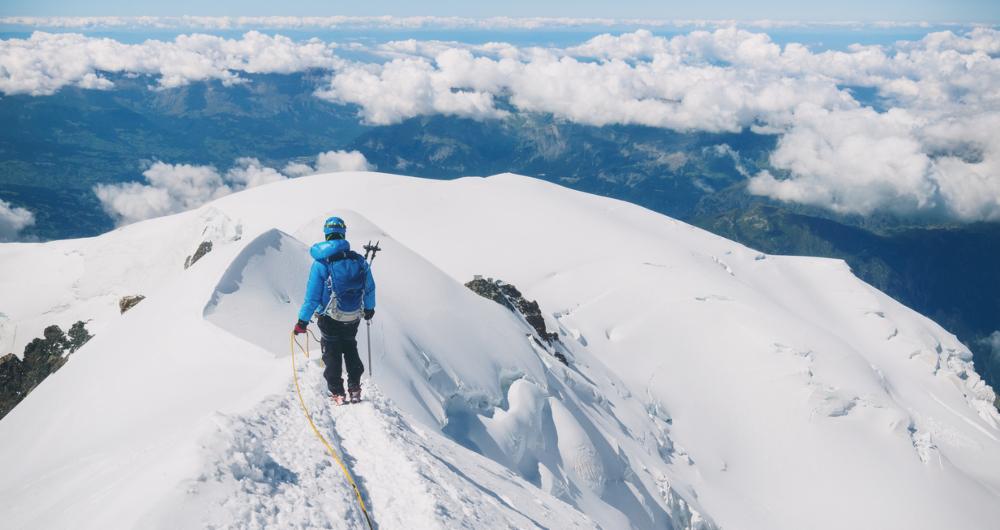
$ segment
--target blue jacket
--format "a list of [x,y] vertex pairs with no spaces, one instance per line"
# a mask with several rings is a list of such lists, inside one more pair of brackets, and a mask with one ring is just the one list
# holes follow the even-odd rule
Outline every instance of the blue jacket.
[[346,311],[354,311],[362,306],[367,309],[375,309],[375,285],[370,268],[364,257],[350,250],[350,244],[345,240],[334,240],[315,243],[310,250],[310,254],[314,258],[306,288],[305,299],[298,316],[299,320],[308,322],[314,313],[323,313],[331,298],[331,292],[336,292],[339,309]]

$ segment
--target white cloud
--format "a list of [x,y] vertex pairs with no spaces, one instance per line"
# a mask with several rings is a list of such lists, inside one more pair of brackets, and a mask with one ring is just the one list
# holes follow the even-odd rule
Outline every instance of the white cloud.
[[439,113],[481,119],[502,117],[507,113],[496,108],[493,95],[475,87],[494,88],[485,86],[494,75],[492,59],[474,57],[466,50],[448,49],[437,56],[435,63],[422,58],[395,59],[383,65],[358,63],[339,69],[327,89],[316,92],[319,97],[341,103],[355,103],[361,105],[363,118],[372,124],[386,124],[398,122],[409,117]]
[[338,172],[345,171],[368,171],[374,169],[368,162],[365,156],[361,153],[357,151],[328,151],[318,155],[316,163],[316,173]]
[[978,342],[982,345],[989,349],[989,353],[992,358],[992,363],[1000,363],[1000,330],[996,330],[990,334],[979,339]]
[[[234,166],[223,173],[211,166],[156,162],[142,174],[146,183],[135,182],[116,184],[99,184],[93,189],[105,211],[121,225],[192,209],[217,198],[245,189],[304,175],[341,171],[361,171],[373,169],[362,153],[355,151],[328,151],[317,155],[315,166],[299,163],[288,164],[282,171],[263,165],[257,158],[243,157],[237,159]],[[3,229],[3,204],[0,200],[0,236]]]
[[233,190],[214,167],[156,162],[150,168],[143,172],[147,184],[133,182],[120,184],[100,184],[95,187],[94,191],[106,212],[120,224],[126,224],[141,220],[191,209],[211,200],[231,193]]
[[225,177],[226,181],[239,188],[248,188],[279,181],[289,178],[280,172],[273,168],[262,165],[258,159],[249,157],[241,157],[236,160],[236,165],[227,171]]
[[770,196],[782,200],[823,206],[840,213],[856,213],[867,215],[882,207],[902,213],[908,213],[934,207],[937,190],[931,175],[931,161],[911,133],[918,121],[906,111],[894,110],[881,114],[867,108],[833,112],[810,106],[798,108],[792,127],[781,139],[777,149],[771,154],[771,164],[792,173],[796,178],[777,180],[767,171],[750,179],[749,188],[752,193]]
[[316,174],[315,168],[311,165],[299,162],[293,162],[288,164],[282,169],[282,173],[291,177],[298,177]]
[[284,174],[294,177],[325,173],[349,171],[369,171],[375,169],[361,152],[355,151],[348,151],[334,150],[321,153],[317,155],[314,165],[297,162],[290,163],[282,170]]
[[684,130],[735,131],[775,114],[787,113],[795,104],[809,102],[832,108],[856,106],[848,94],[839,90],[833,81],[817,78],[789,78],[774,74],[748,76],[746,71],[714,65],[703,61],[690,65],[680,55],[658,54],[648,61],[627,61],[615,58],[604,61],[583,60],[551,50],[530,49],[496,58],[478,56],[466,48],[446,48],[431,59],[423,57],[398,58],[381,65],[354,62],[337,70],[328,89],[317,92],[317,96],[337,102],[358,104],[365,121],[374,124],[388,124],[419,115],[447,114],[480,119],[503,117],[508,112],[498,106],[498,98],[507,98],[518,110],[545,113],[588,125],[635,124]]
[[[321,29],[344,28],[416,29],[425,28],[458,29],[511,29],[528,30],[548,28],[601,27],[612,28],[709,28],[735,26],[765,30],[779,28],[924,28],[932,26],[928,22],[916,21],[842,22],[827,22],[780,20],[684,19],[567,17],[487,17],[481,18],[430,16],[160,16],[141,16],[131,17],[119,16],[61,17],[9,16],[0,18],[0,24],[27,27],[90,30],[129,28],[228,30],[235,29]],[[945,23],[933,25],[943,27],[971,27],[975,24]]]
[[113,87],[113,82],[101,76],[106,73],[127,73],[156,75],[160,87],[175,87],[195,81],[216,80],[229,84],[241,82],[240,73],[289,73],[314,68],[330,69],[341,63],[334,53],[335,45],[315,40],[297,42],[280,35],[270,36],[252,30],[237,40],[201,34],[179,36],[173,41],[148,40],[140,44],[124,44],[108,38],[92,38],[77,34],[58,34],[35,32],[27,39],[0,39],[0,93],[13,94],[50,95],[66,85],[105,89]]
[[0,198],[0,241],[8,241],[15,240],[21,231],[25,228],[34,224],[35,220],[33,213],[25,208],[20,207],[16,207],[5,201]]
[[[859,215],[885,211],[906,215],[943,215],[964,221],[1000,219],[1000,141],[995,139],[1000,98],[1000,30],[980,26],[959,34],[947,30],[889,47],[853,45],[844,50],[815,52],[798,43],[782,45],[745,28],[734,26],[661,38],[646,30],[596,37],[566,50],[493,43],[478,45],[432,41],[393,41],[370,50],[388,59],[381,63],[348,62],[334,56],[336,45],[249,32],[238,41],[205,35],[182,36],[171,42],[149,41],[135,46],[77,35],[34,33],[30,39],[0,41],[0,92],[48,94],[68,84],[105,89],[111,86],[103,71],[156,75],[162,88],[207,78],[237,84],[241,72],[294,72],[309,68],[326,68],[332,75],[314,94],[326,100],[357,105],[364,122],[389,125],[412,117],[441,114],[484,120],[502,118],[516,111],[542,113],[586,125],[632,124],[686,131],[733,132],[747,129],[781,136],[770,160],[774,170],[750,178],[751,192]],[[375,17],[183,18],[178,23],[235,26],[270,24],[298,27],[327,24],[382,24],[421,28],[423,24],[482,24],[483,20]],[[845,87],[873,88],[888,113],[865,107]],[[231,178],[233,184],[277,177],[249,162]],[[318,164],[286,166],[283,175],[299,175],[319,171]],[[489,19],[491,24],[535,24],[543,21]],[[561,19],[543,23],[578,24],[580,19]],[[142,24],[164,23],[155,17]],[[774,23],[758,21],[757,28]]]

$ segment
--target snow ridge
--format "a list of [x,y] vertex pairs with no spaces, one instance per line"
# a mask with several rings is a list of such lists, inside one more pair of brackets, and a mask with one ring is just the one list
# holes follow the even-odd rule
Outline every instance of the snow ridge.
[[[466,450],[439,435],[409,425],[375,385],[367,386],[365,403],[335,407],[326,399],[321,365],[315,358],[298,369],[304,385],[304,395],[318,428],[327,436],[355,477],[378,528],[438,529],[443,528],[594,528],[593,524],[552,498],[535,499],[541,493],[524,483],[513,490],[509,484],[519,482],[515,474]],[[349,484],[306,425],[291,387],[283,395],[268,399],[251,414],[219,418],[219,428],[207,446],[206,457],[215,459],[204,474],[185,486],[186,495],[181,508],[186,517],[212,528],[287,528],[292,527],[359,528],[366,525]],[[165,528],[178,523],[176,512],[160,524]]]
[[[330,409],[315,359],[300,366],[305,397],[321,431],[342,451],[380,528],[538,527],[790,530],[863,528],[991,530],[1000,516],[1000,414],[992,406],[994,391],[975,374],[968,350],[941,327],[858,280],[842,261],[763,254],[635,206],[510,174],[442,182],[374,173],[340,173],[286,181],[227,196],[197,211],[141,222],[92,239],[0,246],[0,288],[5,294],[4,327],[31,336],[32,326],[91,318],[95,337],[0,422],[0,517],[14,528],[199,527],[353,527],[362,521],[344,479],[308,429],[291,391],[287,340],[309,268],[306,249],[329,214],[346,218],[352,243],[381,239],[384,251],[375,267],[379,303],[371,334],[376,385],[366,385],[369,403]],[[570,366],[557,362],[522,318],[462,286],[477,274],[506,279],[539,305],[547,329],[556,330]],[[183,259],[208,238],[214,250],[186,270]],[[147,299],[122,316],[116,303],[123,294],[144,294]]]

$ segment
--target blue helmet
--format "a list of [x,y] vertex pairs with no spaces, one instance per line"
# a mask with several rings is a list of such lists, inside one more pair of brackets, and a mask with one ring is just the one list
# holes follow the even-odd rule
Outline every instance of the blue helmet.
[[346,235],[346,223],[339,217],[334,216],[327,219],[324,224],[324,235],[328,237],[332,234],[339,234],[342,236]]

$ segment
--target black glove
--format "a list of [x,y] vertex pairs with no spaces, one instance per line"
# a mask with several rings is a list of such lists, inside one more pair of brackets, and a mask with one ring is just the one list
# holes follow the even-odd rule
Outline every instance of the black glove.
[[296,335],[303,333],[306,333],[308,324],[306,321],[298,320],[292,332]]
[[364,318],[366,321],[372,319],[375,313],[375,309],[365,309],[364,312]]

